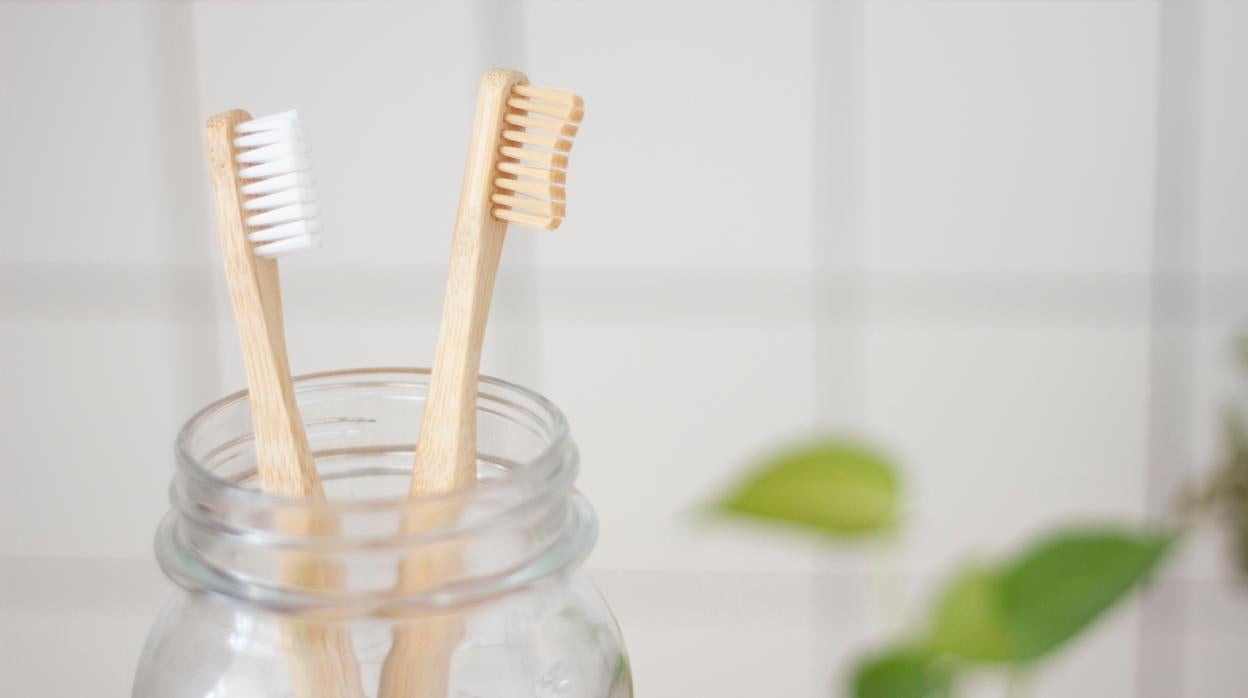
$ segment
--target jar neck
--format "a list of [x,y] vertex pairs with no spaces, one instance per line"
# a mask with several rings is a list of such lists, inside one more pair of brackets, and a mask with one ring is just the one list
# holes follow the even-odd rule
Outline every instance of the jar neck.
[[559,410],[532,391],[483,377],[478,401],[480,442],[478,485],[459,492],[416,498],[405,497],[415,450],[402,436],[415,437],[428,383],[428,371],[388,369],[317,374],[296,379],[296,394],[327,496],[325,500],[291,499],[256,491],[255,459],[245,392],[228,397],[191,418],[178,440],[179,463],[171,489],[172,509],[162,522],[156,541],[157,558],[168,577],[189,590],[219,595],[282,612],[321,616],[395,616],[438,611],[505,594],[579,565],[596,541],[596,523],[591,507],[574,489],[579,459]]

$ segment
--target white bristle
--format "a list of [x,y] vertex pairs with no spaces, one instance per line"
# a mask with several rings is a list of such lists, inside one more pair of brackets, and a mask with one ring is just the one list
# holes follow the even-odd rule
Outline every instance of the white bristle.
[[239,189],[244,197],[243,208],[252,214],[246,218],[247,225],[254,229],[248,234],[256,255],[268,258],[275,258],[295,251],[319,246],[321,228],[314,184],[306,139],[297,112],[287,111],[238,124],[234,129],[238,135],[233,144],[238,149],[236,160],[241,167],[237,176],[245,182]]
[[314,192],[305,186],[280,190],[274,193],[249,199],[244,204],[244,210],[267,210],[275,207],[279,207],[301,202],[311,201],[314,197]]
[[255,228],[262,228],[292,221],[313,219],[319,216],[319,210],[314,203],[300,202],[271,209],[249,216],[245,219],[248,226]]
[[248,235],[249,240],[256,243],[277,241],[281,239],[305,236],[315,236],[320,230],[320,224],[318,220],[298,220],[268,227]]
[[299,123],[297,110],[291,110],[254,119],[240,124],[235,129],[237,133],[250,133],[271,130],[284,127],[288,128]]
[[297,172],[310,172],[311,160],[305,156],[286,158],[247,167],[239,171],[239,177],[243,179],[256,179],[272,177],[278,175]]
[[287,174],[277,175],[244,185],[240,190],[244,195],[259,195],[268,194],[296,187],[312,187],[312,176],[307,172],[292,172]]
[[286,140],[249,150],[241,150],[237,156],[237,161],[242,164],[260,164],[285,159],[290,159],[300,156],[306,156],[307,152],[306,145],[300,140]]
[[305,137],[301,130],[293,128],[282,127],[271,130],[256,132],[236,138],[234,142],[235,146],[241,148],[252,148],[286,141],[301,140]]
[[313,236],[303,236],[287,238],[271,243],[256,246],[254,250],[257,255],[268,258],[273,258],[300,250],[320,247],[322,243],[319,235]]

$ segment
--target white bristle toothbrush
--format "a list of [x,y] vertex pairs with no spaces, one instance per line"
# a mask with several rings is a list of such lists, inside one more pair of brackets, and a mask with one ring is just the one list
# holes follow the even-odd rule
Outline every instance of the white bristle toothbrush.
[[[296,111],[255,119],[240,109],[210,117],[205,126],[212,185],[228,286],[244,356],[255,441],[257,475],[262,491],[282,496],[324,499],[324,493],[295,399],[285,344],[283,317],[276,257],[320,245],[320,225],[305,137]],[[291,619],[282,624],[282,637],[290,665],[293,693],[298,698],[353,698],[365,695],[348,633],[314,622]],[[324,563],[290,552],[282,560],[282,581],[308,589],[340,584],[338,572]],[[288,533],[298,535],[331,535],[335,524],[321,515],[285,515],[278,524]]]
[[324,496],[295,402],[285,344],[283,318],[276,257],[313,246],[319,241],[319,215],[311,188],[310,162],[297,115],[291,112],[254,120],[238,110],[212,117],[206,125],[218,223],[228,285],[243,350],[256,442],[257,467],[262,490],[288,496]]
[[[471,487],[477,479],[477,437],[476,406],[481,354],[491,297],[508,223],[549,231],[559,226],[565,214],[564,181],[570,147],[584,113],[582,99],[569,91],[531,86],[522,72],[494,68],[481,81],[454,233],[438,344],[417,444],[410,495],[417,498]],[[446,698],[450,655],[462,632],[459,619],[451,615],[399,627],[383,668],[379,695],[385,698]],[[459,569],[459,555],[452,549],[440,555],[405,560],[400,573],[399,590],[415,590],[443,583]],[[447,511],[408,524],[415,528],[437,525],[454,514]]]

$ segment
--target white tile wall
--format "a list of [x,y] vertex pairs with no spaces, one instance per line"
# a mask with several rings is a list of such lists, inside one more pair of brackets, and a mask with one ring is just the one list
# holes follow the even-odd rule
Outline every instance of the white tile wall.
[[158,215],[162,156],[162,96],[156,88],[162,57],[156,52],[158,27],[152,9],[140,4],[93,5],[0,4],[0,43],[5,57],[0,62],[0,80],[5,104],[0,148],[7,166],[0,168],[0,187],[11,228],[4,241],[4,263],[47,264],[155,264],[166,260],[167,232]]
[[1248,202],[1236,182],[1242,183],[1248,167],[1248,135],[1243,126],[1248,120],[1248,94],[1243,88],[1244,77],[1242,66],[1248,63],[1248,43],[1243,39],[1248,28],[1248,4],[1231,0],[1199,3],[1199,28],[1201,41],[1197,57],[1201,70],[1197,87],[1200,161],[1198,199],[1197,257],[1202,271],[1242,275],[1248,268],[1248,257],[1243,251],[1244,228],[1243,222],[1248,214]]
[[883,271],[936,271],[1145,273],[1149,268],[1156,76],[1157,52],[1157,2],[886,2],[870,4],[865,26],[867,187],[868,265]]
[[[129,687],[148,627],[169,592],[169,584],[149,560],[92,558],[0,557],[0,588],[6,601],[0,607],[0,673],[8,695],[25,696],[129,695]],[[66,668],[65,657],[74,657],[72,671]]]
[[0,457],[6,465],[0,472],[0,555],[94,557],[147,556],[154,527],[164,509],[174,435],[186,415],[169,409],[181,402],[175,392],[176,350],[166,321],[137,321],[81,318],[20,321],[8,318],[0,328],[3,346],[2,394],[3,426],[0,435]]
[[927,574],[948,568],[970,550],[1007,550],[1027,535],[1060,521],[1074,519],[1132,520],[1141,514],[1144,484],[1141,469],[1146,386],[1145,338],[1139,330],[1080,330],[1057,327],[990,328],[874,329],[868,332],[867,397],[866,416],[869,431],[892,446],[907,467],[910,505],[906,564],[913,572]]
[[[202,109],[206,115],[245,104],[257,115],[298,107],[303,113],[315,162],[327,247],[304,262],[309,266],[376,265],[438,269],[449,255],[449,237],[479,71],[473,59],[474,46],[482,34],[465,3],[439,2],[288,3],[202,2],[194,4],[195,44]],[[415,66],[437,66],[436,70],[420,70]]]
[[[1215,408],[1233,390],[1225,344],[1248,309],[1243,177],[1248,13],[1238,0],[835,2],[277,2],[264,2],[0,3],[0,206],[9,220],[0,250],[0,671],[23,695],[122,694],[161,586],[147,548],[164,503],[172,433],[191,409],[242,385],[242,372],[206,214],[198,125],[206,114],[241,104],[259,113],[299,106],[309,125],[326,212],[327,249],[283,264],[291,360],[297,371],[380,364],[428,364],[432,351],[469,112],[478,74],[491,64],[522,65],[537,82],[576,87],[587,98],[587,118],[572,161],[569,222],[552,236],[516,231],[509,240],[485,361],[486,371],[542,389],[568,411],[584,457],[583,483],[604,525],[589,568],[615,606],[631,646],[639,696],[839,696],[853,658],[915,621],[939,578],[966,556],[1001,553],[1057,520],[1156,517],[1164,484],[1205,466],[1216,451]],[[1246,678],[1236,655],[1246,602],[1232,585],[1215,536],[1194,540],[1145,603],[1127,604],[1029,680],[1033,696],[1223,695]],[[910,523],[894,545],[828,549],[808,539],[700,520],[695,510],[770,445],[820,429],[860,431],[886,444],[906,464]],[[51,658],[65,636],[99,650],[79,674],[55,673]],[[134,592],[115,598],[57,586],[75,575]],[[974,680],[966,695],[1001,695],[999,678]]]
[[830,664],[811,651],[813,637],[823,629],[812,623],[813,578],[757,570],[736,575],[725,575],[706,572],[599,572],[592,576],[609,599],[626,635],[637,696],[777,696],[812,698],[828,695]]
[[1217,582],[1192,583],[1186,590],[1189,601],[1188,635],[1189,639],[1183,659],[1185,663],[1186,694],[1194,696],[1228,695],[1231,687],[1240,686],[1248,679],[1248,669],[1242,661],[1248,643],[1243,632],[1244,623],[1248,623],[1248,596],[1241,585],[1225,578]]
[[556,239],[538,248],[544,266],[587,268],[606,267],[686,269],[782,270],[805,274],[810,268],[812,202],[810,198],[812,58],[811,3],[721,2],[717,3],[604,1],[591,3],[527,2],[524,20],[529,71],[535,80],[581,86],[587,105],[585,126],[575,142],[576,162],[568,184],[569,218]]
[[[603,530],[592,564],[607,569],[765,570],[810,571],[811,555],[807,543],[705,524],[698,513],[754,457],[777,441],[807,431],[811,410],[811,334],[808,328],[728,325],[660,326],[637,323],[610,326],[552,325],[545,331],[545,393],[567,410],[584,459],[581,487],[596,504]],[[766,361],[774,362],[769,370],[758,369]]]

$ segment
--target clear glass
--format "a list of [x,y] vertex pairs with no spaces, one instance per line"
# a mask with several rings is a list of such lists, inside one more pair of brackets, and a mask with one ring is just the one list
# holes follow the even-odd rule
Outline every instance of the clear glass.
[[[235,394],[204,409],[187,423],[177,440],[177,469],[171,489],[172,508],[156,534],[156,554],[163,571],[181,587],[150,631],[131,694],[137,698],[329,697],[442,698],[623,698],[633,695],[628,661],[618,627],[603,599],[578,569],[596,539],[596,519],[588,503],[573,487],[580,460],[563,416],[553,404],[531,391],[497,380],[482,378],[478,401],[479,485],[462,493],[417,499],[405,497],[429,372],[415,369],[371,369],[315,374],[296,379],[296,395],[327,495],[325,502],[276,497],[258,491],[247,394]],[[400,568],[427,572],[400,580]]]

